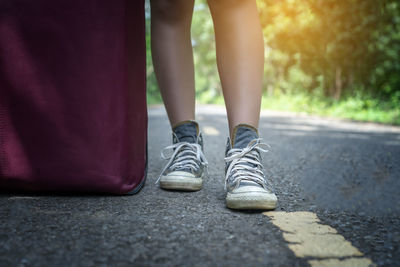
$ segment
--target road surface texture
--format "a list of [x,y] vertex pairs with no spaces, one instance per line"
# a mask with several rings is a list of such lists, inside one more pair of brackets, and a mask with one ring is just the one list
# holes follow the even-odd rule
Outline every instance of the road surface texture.
[[225,206],[224,177],[224,151],[228,129],[224,107],[200,106],[197,111],[197,117],[204,135],[205,153],[209,162],[209,173],[201,191],[190,193],[165,191],[158,187],[155,182],[166,161],[160,158],[160,150],[171,143],[170,127],[163,107],[149,108],[149,169],[146,185],[139,194],[131,196],[79,195],[26,195],[0,194],[0,266],[310,266],[400,266],[400,127],[320,118],[286,113],[262,112],[260,124],[261,137],[271,146],[270,152],[263,154],[263,161],[279,200],[277,209],[272,212],[242,212],[229,210]]

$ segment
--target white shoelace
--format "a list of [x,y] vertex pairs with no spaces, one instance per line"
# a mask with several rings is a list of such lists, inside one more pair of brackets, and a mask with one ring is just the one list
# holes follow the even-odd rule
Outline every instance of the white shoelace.
[[[158,183],[165,171],[169,168],[173,169],[171,170],[182,168],[189,168],[194,171],[198,170],[201,166],[200,167],[199,163],[205,167],[205,172],[207,169],[208,163],[202,150],[201,145],[197,143],[180,142],[175,144],[165,147],[161,153],[161,158],[169,160],[169,161],[161,172],[156,182]],[[168,152],[173,152],[166,156],[165,153]]]
[[[257,152],[268,152],[267,148],[271,148],[267,143],[261,143],[262,139],[258,138],[251,141],[248,146],[242,149],[232,148],[234,149],[229,150],[228,155],[230,155],[225,158],[225,162],[230,163],[226,173],[225,182],[225,191],[227,188],[227,183],[230,176],[233,183],[236,184],[236,189],[242,180],[245,180],[257,183],[264,187],[266,190],[266,182],[264,178],[263,166],[259,160],[259,156]],[[249,166],[249,163],[254,165],[256,167]]]

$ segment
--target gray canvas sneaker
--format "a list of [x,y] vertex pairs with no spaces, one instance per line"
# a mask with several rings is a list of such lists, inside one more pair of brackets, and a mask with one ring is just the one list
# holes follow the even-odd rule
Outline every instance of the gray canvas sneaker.
[[233,209],[259,209],[268,210],[276,208],[277,199],[276,195],[272,192],[272,187],[269,183],[265,175],[265,171],[261,162],[261,152],[267,152],[268,145],[262,142],[258,134],[257,129],[249,125],[244,124],[240,124],[233,130],[232,143],[229,137],[227,142],[225,162],[226,162],[225,171],[225,189],[227,190],[226,203],[227,207]]
[[208,164],[203,152],[203,140],[197,122],[193,121],[184,121],[173,127],[173,145],[164,148],[161,154],[162,158],[169,160],[165,167],[162,171],[157,181],[160,181],[160,187],[164,189],[188,191],[196,191],[202,189],[203,177]]

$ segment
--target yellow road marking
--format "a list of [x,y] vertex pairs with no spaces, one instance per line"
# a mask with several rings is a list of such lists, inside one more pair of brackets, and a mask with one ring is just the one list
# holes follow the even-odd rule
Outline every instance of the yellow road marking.
[[315,213],[309,212],[265,212],[264,214],[270,218],[273,224],[280,228],[283,232],[284,239],[289,243],[288,247],[293,251],[296,256],[301,258],[308,257],[313,259],[308,261],[311,266],[336,266],[340,265],[341,267],[348,266],[369,266],[373,265],[371,260],[362,256],[364,255],[333,228],[327,225],[322,224]]
[[371,266],[375,266],[370,259],[366,258],[350,258],[348,259],[341,260],[337,259],[332,259],[316,260],[312,260],[308,261],[311,266],[314,267],[334,267],[338,266],[343,267],[358,267]]
[[203,129],[204,134],[207,135],[217,136],[221,134],[220,133],[215,127],[209,126],[205,126]]

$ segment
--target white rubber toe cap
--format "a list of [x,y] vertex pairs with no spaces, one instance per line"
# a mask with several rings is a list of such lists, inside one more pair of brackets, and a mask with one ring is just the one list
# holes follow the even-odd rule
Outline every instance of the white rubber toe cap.
[[160,180],[160,187],[164,189],[176,190],[189,191],[196,191],[201,189],[202,187],[202,177],[198,178],[196,178],[194,174],[188,172],[180,171],[175,171],[161,177]]
[[277,198],[275,194],[267,191],[263,188],[258,186],[242,186],[230,192],[227,193],[226,202],[228,208],[235,209],[257,209],[268,210],[275,209],[277,202]]

